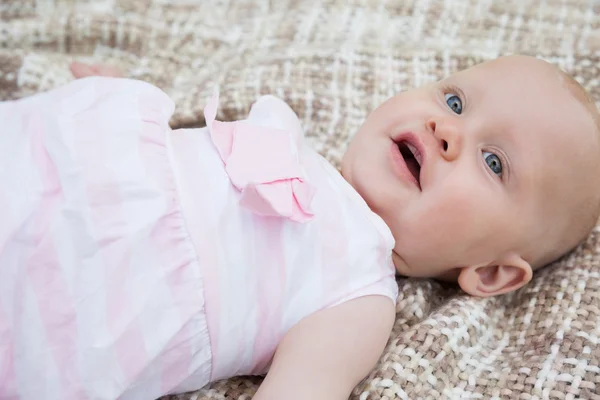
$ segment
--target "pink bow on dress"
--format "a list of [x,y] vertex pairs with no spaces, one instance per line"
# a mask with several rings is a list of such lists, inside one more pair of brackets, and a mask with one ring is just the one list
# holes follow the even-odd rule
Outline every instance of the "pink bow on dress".
[[225,169],[232,183],[241,193],[240,204],[258,215],[286,217],[294,221],[303,222],[310,220],[313,216],[310,206],[316,189],[306,181],[300,163],[297,142],[290,131],[255,125],[246,120],[225,122],[215,120],[218,104],[218,94],[215,94],[204,109],[207,124],[212,140],[225,164]]

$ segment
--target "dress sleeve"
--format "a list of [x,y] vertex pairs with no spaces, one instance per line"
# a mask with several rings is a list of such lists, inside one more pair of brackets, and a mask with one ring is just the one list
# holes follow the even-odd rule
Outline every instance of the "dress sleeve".
[[303,132],[300,120],[296,114],[286,102],[272,95],[263,95],[252,105],[248,118],[248,120],[258,125],[265,126],[292,132],[292,133],[299,145],[303,140]]
[[394,276],[386,276],[376,282],[355,291],[332,304],[328,308],[333,307],[354,299],[366,296],[377,295],[387,297],[396,305],[398,294],[398,286]]

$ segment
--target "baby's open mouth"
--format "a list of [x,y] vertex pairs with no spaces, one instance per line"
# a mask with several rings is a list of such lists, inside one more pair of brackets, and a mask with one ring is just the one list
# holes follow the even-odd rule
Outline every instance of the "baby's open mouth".
[[406,141],[401,141],[396,144],[410,172],[413,176],[420,187],[420,175],[422,159],[422,156],[419,151],[418,148]]

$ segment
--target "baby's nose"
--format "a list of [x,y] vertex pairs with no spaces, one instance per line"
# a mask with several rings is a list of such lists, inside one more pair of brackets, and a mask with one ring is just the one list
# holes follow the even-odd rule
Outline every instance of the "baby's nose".
[[439,145],[440,153],[446,160],[451,161],[457,158],[460,153],[462,142],[461,136],[457,125],[451,121],[442,118],[434,119],[428,120],[426,124],[427,129],[436,139]]

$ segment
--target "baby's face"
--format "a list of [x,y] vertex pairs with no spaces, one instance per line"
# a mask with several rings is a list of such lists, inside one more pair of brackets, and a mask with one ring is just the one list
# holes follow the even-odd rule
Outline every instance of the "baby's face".
[[565,211],[568,195],[561,190],[584,187],[585,161],[597,152],[597,142],[590,139],[591,135],[577,135],[572,132],[594,131],[593,121],[588,112],[566,88],[555,68],[539,60],[522,57],[507,57],[476,66],[430,86],[402,93],[388,100],[371,113],[354,138],[342,162],[342,174],[390,228],[396,240],[393,257],[398,272],[405,276],[452,278],[461,267],[498,264],[515,256],[530,262],[547,250],[548,237],[568,223]]

